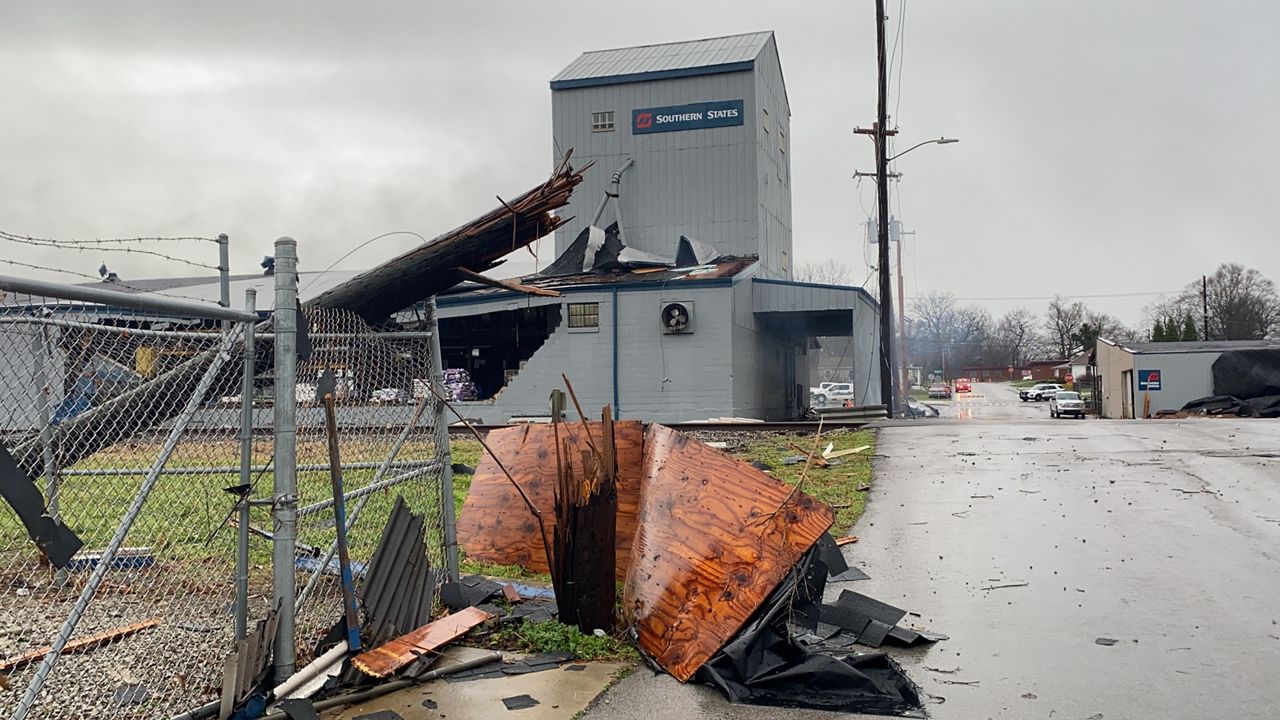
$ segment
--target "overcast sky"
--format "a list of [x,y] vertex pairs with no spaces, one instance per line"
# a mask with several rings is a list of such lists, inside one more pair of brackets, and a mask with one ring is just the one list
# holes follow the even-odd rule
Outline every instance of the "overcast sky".
[[[852,171],[873,169],[871,144],[849,131],[876,118],[873,2],[538,2],[429,4],[421,2],[164,2],[4,3],[0,8],[0,230],[56,238],[230,234],[235,272],[251,272],[279,234],[298,238],[303,269],[321,269],[369,237],[399,229],[434,237],[544,178],[551,166],[549,79],[582,51],[761,30],[775,30],[792,110],[794,241],[798,261],[842,260],[862,279],[868,271],[861,223],[874,204],[874,184],[853,182]],[[942,290],[963,298],[1030,298],[984,302],[996,313],[1022,304],[1040,313],[1051,294],[1082,296],[1176,290],[1224,260],[1241,262],[1280,282],[1280,246],[1275,231],[1280,195],[1280,155],[1274,146],[1280,107],[1280,4],[1269,2],[908,0],[893,82],[898,149],[945,134],[962,142],[922,148],[902,159],[894,211],[915,234],[905,244],[907,296]],[[190,274],[190,267],[94,253],[45,253],[0,242],[0,257],[93,273],[104,259],[124,277]],[[402,236],[378,241],[340,266],[366,268],[418,242]],[[1087,303],[1135,324],[1151,296],[1085,298]],[[212,245],[198,244],[181,251],[215,265]],[[889,0],[891,37],[903,19],[899,3]],[[0,263],[0,273],[28,272]]]

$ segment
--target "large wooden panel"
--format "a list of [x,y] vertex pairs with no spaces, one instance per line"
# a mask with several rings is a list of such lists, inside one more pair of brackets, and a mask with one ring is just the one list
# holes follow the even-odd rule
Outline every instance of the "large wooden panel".
[[[478,467],[457,523],[458,541],[469,559],[520,566],[535,572],[548,572],[548,566],[537,523],[494,459],[486,453]],[[549,544],[555,524],[554,495],[557,478],[555,443],[552,425],[527,425],[491,431],[485,441],[543,514]],[[638,421],[618,421],[614,426],[617,450],[618,478],[617,483],[618,505],[615,548],[617,578],[623,579],[629,566],[632,540],[635,533],[644,440],[644,426]],[[560,426],[560,432],[568,435],[571,448],[587,449],[581,422],[566,422]],[[573,452],[574,475],[582,477],[581,452]],[[598,445],[601,430],[599,422],[591,422],[589,428]]]
[[792,489],[770,476],[669,427],[652,424],[645,439],[645,467],[640,489],[641,500],[622,609],[635,631],[641,648],[682,683],[692,677],[695,671],[731,639],[803,555],[834,522],[833,510],[803,493],[790,494]]

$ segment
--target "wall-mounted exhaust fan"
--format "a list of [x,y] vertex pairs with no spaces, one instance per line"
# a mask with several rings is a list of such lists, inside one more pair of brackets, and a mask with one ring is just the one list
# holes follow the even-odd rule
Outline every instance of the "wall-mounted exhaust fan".
[[663,305],[661,312],[661,320],[663,332],[667,334],[688,333],[693,332],[692,321],[692,315],[693,307],[691,302],[670,302]]

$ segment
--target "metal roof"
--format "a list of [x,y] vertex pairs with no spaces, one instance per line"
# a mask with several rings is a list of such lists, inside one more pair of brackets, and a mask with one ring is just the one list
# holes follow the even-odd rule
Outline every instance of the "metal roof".
[[1191,353],[1202,352],[1220,352],[1236,350],[1269,349],[1280,349],[1280,339],[1265,339],[1263,340],[1204,341],[1128,343],[1118,344],[1122,349],[1137,354]]
[[755,60],[774,36],[772,31],[759,32],[680,42],[585,52],[552,78],[550,86],[553,90],[739,71],[752,69]]

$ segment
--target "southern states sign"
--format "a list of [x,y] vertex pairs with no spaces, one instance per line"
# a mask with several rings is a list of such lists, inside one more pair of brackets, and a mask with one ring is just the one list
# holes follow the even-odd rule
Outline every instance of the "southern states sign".
[[1149,369],[1147,370],[1138,370],[1138,387],[1139,391],[1161,391],[1161,371],[1157,369]]
[[744,100],[735,100],[708,102],[677,106],[635,109],[632,115],[632,135],[744,125]]

